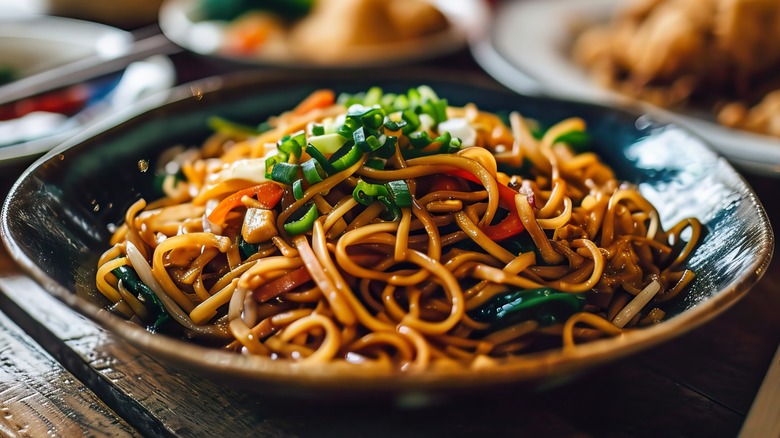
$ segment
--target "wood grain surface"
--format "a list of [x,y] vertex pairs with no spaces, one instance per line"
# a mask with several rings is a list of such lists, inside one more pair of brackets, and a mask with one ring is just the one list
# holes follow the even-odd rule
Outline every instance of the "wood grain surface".
[[0,435],[9,437],[20,436],[132,436],[138,434],[132,427],[103,403],[99,398],[48,354],[4,314],[0,314]]

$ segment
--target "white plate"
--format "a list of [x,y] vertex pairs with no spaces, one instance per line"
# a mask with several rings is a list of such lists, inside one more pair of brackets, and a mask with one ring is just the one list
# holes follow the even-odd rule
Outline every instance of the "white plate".
[[472,52],[480,65],[492,76],[514,90],[527,94],[541,94],[611,105],[638,105],[658,118],[671,120],[685,126],[702,137],[715,149],[740,168],[751,172],[780,177],[780,138],[731,129],[717,124],[714,119],[678,112],[673,112],[636,101],[595,84],[584,70],[574,63],[570,56],[571,48],[577,29],[587,23],[607,22],[621,2],[617,0],[527,0],[501,3],[490,31],[471,41]]
[[[51,75],[83,62],[110,62],[128,55],[133,48],[134,37],[128,32],[98,23],[52,16],[8,13],[0,17],[0,64],[11,67],[16,74],[15,81],[8,86],[17,85],[30,80],[35,80],[41,75]],[[130,104],[144,95],[172,86],[175,78],[173,67],[167,58],[151,58],[131,64],[124,70],[85,82],[91,95],[85,106],[75,115],[67,116],[46,112],[35,112],[16,119],[0,121],[0,166],[26,161],[47,151],[80,130],[87,124],[123,106]]]
[[88,57],[99,56],[107,60],[123,55],[130,49],[133,39],[130,33],[111,27],[87,21],[40,15],[30,15],[28,16],[6,16],[0,19],[0,63],[10,66],[18,71],[19,79]]
[[447,30],[421,38],[402,42],[384,44],[374,47],[361,48],[359,54],[332,64],[299,58],[289,52],[272,54],[267,53],[248,56],[235,55],[221,50],[226,21],[202,21],[198,16],[197,6],[200,0],[169,0],[164,2],[160,10],[159,23],[164,34],[175,43],[186,49],[200,54],[247,63],[263,65],[304,68],[324,68],[335,69],[393,65],[435,57],[453,52],[465,46],[471,34],[481,33],[488,23],[489,17],[489,9],[484,0],[429,0],[448,18],[450,25]]

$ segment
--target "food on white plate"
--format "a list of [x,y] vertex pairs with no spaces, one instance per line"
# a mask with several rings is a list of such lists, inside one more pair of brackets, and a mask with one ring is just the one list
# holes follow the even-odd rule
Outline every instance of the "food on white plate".
[[573,55],[576,61],[588,69],[597,82],[625,94],[668,108],[710,112],[723,125],[780,137],[780,114],[776,90],[780,90],[780,21],[780,2],[773,0],[634,0],[620,8],[608,23],[591,27],[578,36],[573,48]]
[[411,41],[446,30],[450,25],[445,15],[427,0],[298,0],[291,2],[234,0],[229,3],[230,7],[218,7],[219,3],[212,0],[204,0],[201,6],[203,19],[226,21],[222,50],[227,53],[243,56],[259,55],[273,57],[293,56],[313,62],[324,63],[334,63],[354,57],[367,56],[361,49],[387,50],[386,46]]

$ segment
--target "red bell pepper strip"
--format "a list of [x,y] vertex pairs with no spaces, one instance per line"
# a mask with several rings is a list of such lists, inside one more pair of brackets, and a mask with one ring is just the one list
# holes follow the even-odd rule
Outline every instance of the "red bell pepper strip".
[[524,226],[516,211],[517,210],[512,210],[504,219],[497,224],[493,225],[486,225],[479,228],[486,236],[495,241],[502,241],[519,234],[524,230]]
[[317,108],[324,108],[334,104],[336,99],[335,94],[332,90],[326,89],[320,89],[312,93],[297,105],[292,112],[297,115],[303,115]]
[[311,280],[311,277],[306,267],[302,266],[282,276],[262,285],[253,292],[253,296],[258,302],[263,303],[285,292],[290,291]]
[[466,183],[459,178],[442,174],[435,174],[418,179],[417,186],[417,193],[422,196],[438,191],[463,191],[468,190]]
[[[524,231],[524,227],[515,207],[515,197],[518,192],[507,186],[497,181],[499,196],[499,205],[510,212],[500,223],[493,225],[483,225],[480,229],[490,238],[495,241],[501,241],[519,234]],[[460,177],[481,184],[481,181],[474,175],[462,169],[456,169],[448,172],[452,175]],[[533,205],[533,194],[527,196],[530,204]]]
[[283,189],[277,184],[273,182],[265,182],[255,186],[240,190],[225,198],[220,202],[208,216],[208,220],[212,223],[219,225],[223,224],[228,213],[235,208],[242,205],[241,199],[245,196],[253,197],[257,196],[257,200],[261,203],[264,208],[271,209],[279,202],[283,193]]

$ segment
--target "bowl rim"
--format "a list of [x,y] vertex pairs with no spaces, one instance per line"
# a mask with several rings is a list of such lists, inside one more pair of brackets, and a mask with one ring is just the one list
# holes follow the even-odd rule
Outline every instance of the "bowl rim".
[[[174,338],[150,333],[142,327],[129,324],[123,319],[79,296],[47,275],[22,249],[14,234],[8,229],[9,213],[18,188],[45,163],[100,134],[120,127],[123,123],[164,107],[249,84],[266,86],[283,84],[304,85],[301,80],[312,75],[304,73],[276,72],[244,72],[207,78],[179,86],[169,92],[152,96],[92,126],[58,146],[37,160],[22,173],[9,191],[0,214],[0,235],[10,255],[26,273],[57,299],[145,353],[184,367],[233,381],[265,383],[275,387],[293,389],[327,389],[358,393],[472,389],[497,385],[563,378],[568,375],[575,375],[607,362],[611,362],[677,337],[715,318],[744,296],[763,275],[771,260],[774,248],[774,235],[766,213],[754,191],[723,157],[717,157],[717,169],[722,175],[737,179],[744,187],[745,200],[756,210],[761,233],[748,273],[720,291],[677,315],[654,326],[625,332],[621,336],[605,338],[582,344],[564,353],[561,348],[519,356],[493,367],[479,368],[468,367],[427,370],[421,373],[379,372],[373,367],[359,367],[344,363],[333,363],[315,366],[240,354],[202,346]],[[421,77],[435,77],[437,81],[487,88],[517,95],[518,94],[480,75],[464,74],[441,76],[424,76],[431,73],[442,74],[441,70],[422,69],[394,75],[394,79],[420,81]],[[600,108],[611,113],[625,113],[638,117],[630,108],[613,107],[554,98],[523,96],[524,99],[561,102],[579,106]],[[694,140],[702,141],[694,134],[672,123],[660,123],[686,132]]]

